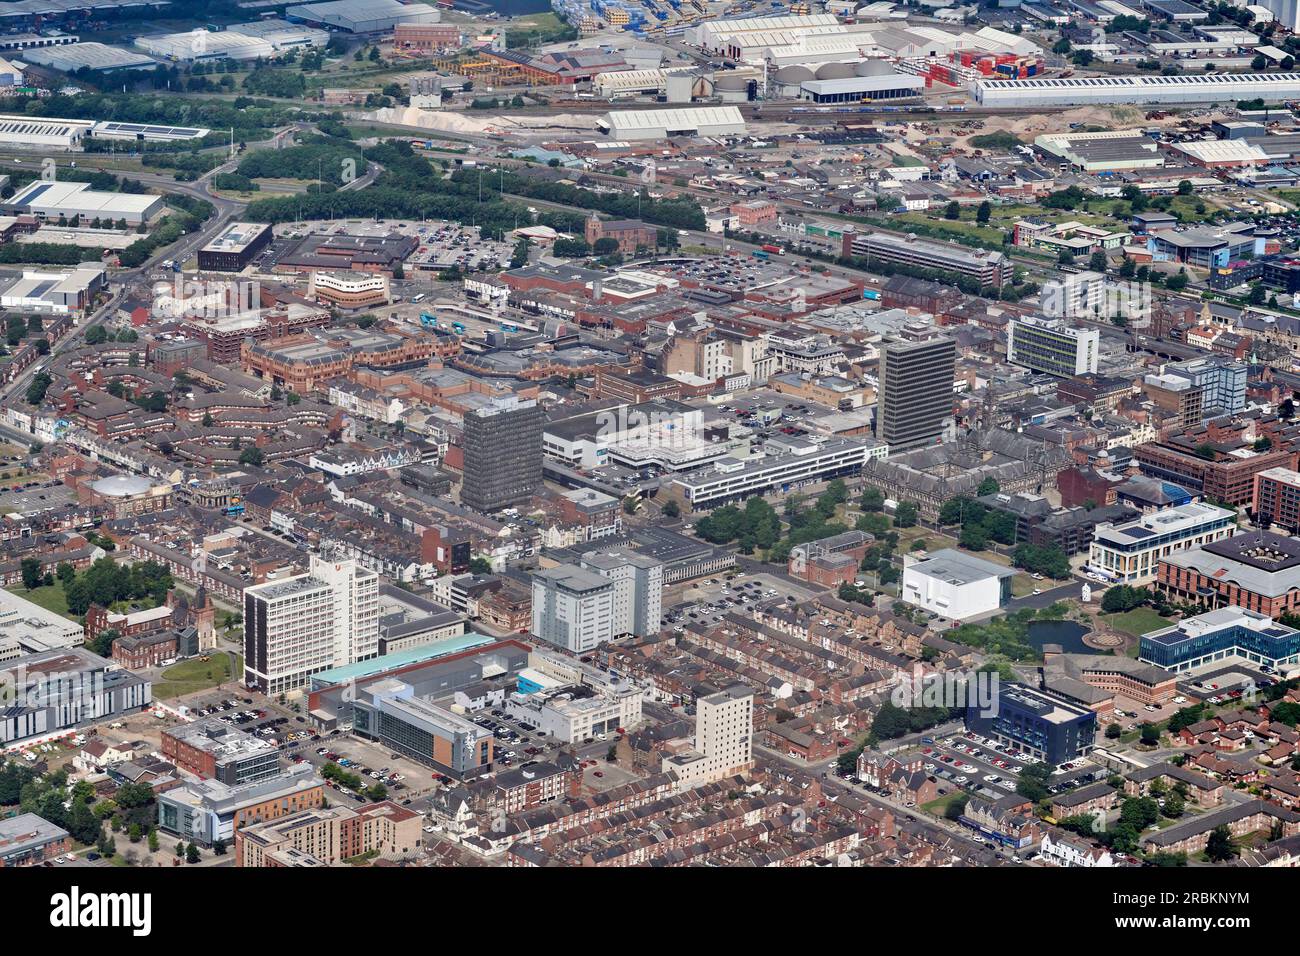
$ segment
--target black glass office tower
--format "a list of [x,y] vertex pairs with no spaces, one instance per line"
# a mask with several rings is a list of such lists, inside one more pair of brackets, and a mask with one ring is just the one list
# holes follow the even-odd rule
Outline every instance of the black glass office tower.
[[876,438],[888,444],[891,454],[938,442],[942,434],[944,420],[952,415],[956,344],[945,337],[916,342],[896,341],[883,343],[880,350],[876,429]]
[[464,479],[461,492],[461,503],[478,511],[491,512],[526,501],[542,487],[542,446],[543,410],[536,401],[511,397],[501,399],[465,414],[463,430],[463,455]]

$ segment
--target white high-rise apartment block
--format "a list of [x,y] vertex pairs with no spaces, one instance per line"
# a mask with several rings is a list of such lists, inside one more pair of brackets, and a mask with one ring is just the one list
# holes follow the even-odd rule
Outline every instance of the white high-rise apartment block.
[[379,633],[379,575],[360,567],[351,559],[333,561],[313,556],[307,573],[246,588],[244,619],[245,684],[273,695],[303,688],[314,673],[378,656]]
[[662,620],[663,564],[654,559],[628,551],[612,551],[587,554],[581,560],[582,567],[614,582],[613,613],[613,636],[632,635],[643,637],[658,633]]
[[753,692],[749,687],[737,684],[728,689],[697,699],[696,728],[693,749],[682,750],[663,759],[662,771],[676,771],[681,789],[688,789],[747,772],[753,765]]
[[535,572],[532,577],[532,633],[542,640],[575,653],[585,653],[614,637],[614,604],[615,582],[592,571],[569,564]]
[[1008,362],[1036,371],[1063,377],[1069,377],[1096,372],[1098,366],[1099,334],[1098,329],[1073,327],[1060,319],[1048,319],[1026,316],[1013,319],[1008,324]]

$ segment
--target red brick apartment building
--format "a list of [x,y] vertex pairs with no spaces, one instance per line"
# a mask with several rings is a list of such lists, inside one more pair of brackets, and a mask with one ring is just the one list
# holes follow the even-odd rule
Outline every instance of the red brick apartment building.
[[119,636],[127,637],[141,635],[169,629],[173,626],[174,610],[169,604],[157,608],[123,614],[109,611],[98,605],[92,605],[87,609],[84,630],[87,641],[92,640],[105,630],[115,630]]
[[177,637],[174,631],[164,631],[150,634],[114,639],[111,650],[111,656],[114,661],[129,670],[136,670],[159,666],[175,659],[179,654]]
[[1161,559],[1157,571],[1157,586],[1176,599],[1207,603],[1215,607],[1235,605],[1276,619],[1286,613],[1300,610],[1300,541],[1285,535],[1263,531],[1249,531],[1198,548],[1173,553]]
[[207,357],[218,364],[233,366],[240,358],[241,345],[248,339],[260,342],[305,332],[310,329],[328,326],[331,321],[330,313],[323,309],[289,311],[275,310],[251,317],[236,315],[208,320],[197,318],[186,320],[186,332],[207,343]]
[[1296,453],[1285,450],[1277,450],[1239,457],[1216,449],[1212,451],[1213,459],[1202,457],[1194,449],[1169,442],[1155,442],[1138,446],[1134,451],[1134,459],[1143,474],[1179,484],[1216,501],[1232,506],[1252,502],[1256,474],[1274,468],[1296,469]]
[[408,23],[395,25],[393,39],[394,50],[398,52],[410,52],[427,53],[458,49],[461,44],[461,33],[458,25],[441,23],[429,24]]
[[485,591],[478,599],[478,612],[480,619],[500,630],[516,633],[527,633],[531,627],[531,591],[507,578],[502,578],[497,581],[499,586]]
[[639,248],[653,249],[656,243],[658,231],[656,227],[639,220],[615,220],[603,221],[593,215],[586,221],[585,236],[587,243],[593,247],[602,239],[614,239],[617,243],[619,252],[625,256],[634,255]]
[[860,563],[864,557],[873,539],[871,535],[858,531],[849,531],[838,535],[800,545],[792,549],[788,561],[788,574],[825,588],[831,588],[856,579]]
[[0,820],[0,868],[34,866],[62,855],[71,852],[71,837],[66,831],[35,814],[27,813]]
[[778,217],[778,206],[769,200],[753,200],[734,204],[730,208],[731,213],[736,216],[738,224],[742,229],[751,229],[762,225],[776,222]]
[[494,781],[495,787],[490,798],[492,804],[508,813],[517,813],[554,800],[579,796],[580,781],[573,771],[546,762],[532,767],[515,769],[498,775]]
[[1255,523],[1263,528],[1271,524],[1293,534],[1300,532],[1300,472],[1286,468],[1278,467],[1255,473],[1251,510]]

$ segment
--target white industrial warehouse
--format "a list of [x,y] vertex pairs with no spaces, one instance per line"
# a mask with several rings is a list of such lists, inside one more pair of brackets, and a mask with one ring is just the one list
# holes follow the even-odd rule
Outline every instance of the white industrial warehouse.
[[885,60],[866,60],[855,63],[827,63],[819,68],[813,78],[801,81],[796,96],[820,104],[828,104],[877,100],[903,99],[923,96],[926,88],[926,79],[920,75],[900,73]]
[[79,42],[71,44],[28,49],[23,52],[22,60],[62,72],[69,73],[84,69],[102,72],[125,70],[152,70],[158,66],[157,61],[142,54],[96,42]]
[[85,263],[74,268],[54,269],[25,269],[20,277],[0,283],[0,308],[26,311],[62,314],[81,310],[93,301],[95,294],[104,287],[105,270],[96,263]]
[[136,38],[133,45],[149,54],[172,61],[196,61],[229,59],[241,61],[272,58],[292,49],[324,46],[330,40],[328,31],[280,20],[270,20],[231,26],[219,32],[200,30]]
[[17,115],[0,115],[0,139],[7,144],[22,146],[35,146],[65,150],[79,148],[84,138],[88,136],[96,123],[89,120],[82,120],[32,117]]
[[93,190],[85,183],[37,180],[24,187],[0,206],[8,214],[31,214],[44,221],[70,220],[74,217],[123,220],[132,227],[147,221],[163,209],[164,201],[160,195],[117,193]]
[[596,97],[610,100],[628,97],[662,95],[668,103],[689,103],[694,96],[707,96],[713,93],[713,80],[691,68],[671,69],[640,69],[611,71],[598,74],[593,78],[592,89]]
[[598,98],[611,99],[626,96],[653,95],[665,93],[667,85],[667,74],[662,69],[648,69],[644,70],[625,70],[613,71],[597,74],[593,81],[593,92]]
[[596,121],[601,132],[625,140],[642,140],[661,139],[683,135],[704,137],[742,135],[746,129],[745,121],[737,106],[720,106],[671,109],[610,111]]
[[130,140],[156,142],[167,142],[200,139],[206,136],[212,131],[208,128],[184,127],[116,121],[104,121],[95,124],[91,136],[96,139]]
[[100,11],[117,11],[125,9],[142,9],[148,7],[157,8],[159,4],[158,0],[15,0],[0,3],[0,20],[29,20],[35,17],[51,18],[63,14]]
[[432,24],[440,21],[440,13],[434,8],[420,4],[404,4],[394,0],[329,0],[329,2],[312,3],[289,7],[285,12],[286,19],[314,24],[356,34],[366,34],[390,31],[398,24]]
[[1196,104],[1212,102],[1231,102],[1261,98],[1271,103],[1300,97],[1300,72],[1265,74],[1194,74],[1170,76],[1142,76],[1005,80],[980,80],[975,89],[977,101],[986,106],[1026,107],[1064,105],[1119,104]]
[[8,60],[0,58],[0,88],[7,87],[22,86],[24,82],[24,75],[22,70],[13,63]]
[[129,140],[158,142],[199,139],[209,134],[210,129],[109,121],[96,122],[92,120],[43,117],[31,117],[23,115],[0,115],[0,141],[11,147],[29,147],[67,151],[81,148],[85,138]]
[[1042,47],[1027,38],[988,26],[972,32],[907,22],[863,22],[845,25],[829,14],[753,18],[701,22],[688,31],[689,40],[705,51],[747,63],[780,67],[793,64],[811,64],[867,58],[941,57],[960,49],[1031,56],[1043,55]]

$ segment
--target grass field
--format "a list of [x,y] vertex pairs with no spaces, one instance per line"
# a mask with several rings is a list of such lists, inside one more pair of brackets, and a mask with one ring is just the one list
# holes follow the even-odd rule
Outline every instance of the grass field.
[[51,586],[43,587],[30,591],[20,586],[8,589],[12,593],[32,602],[48,610],[74,621],[80,621],[77,617],[69,613],[64,591],[61,585],[57,584]]
[[939,818],[943,818],[948,805],[965,794],[959,789],[951,792],[942,797],[928,803],[922,805],[920,809],[927,813]]
[[[991,248],[999,248],[1005,233],[1010,231],[1017,220],[1029,217],[1056,222],[1078,222],[1085,225],[1125,231],[1132,204],[1122,199],[1100,199],[1090,198],[1086,204],[1073,210],[1059,209],[1021,203],[991,204],[989,221],[985,224],[977,223],[977,206],[963,206],[958,220],[949,220],[943,217],[943,207],[934,207],[926,212],[905,213],[892,218],[942,230],[954,236],[966,236],[977,240]],[[1184,223],[1202,222],[1217,211],[1216,203],[1203,196],[1175,196],[1170,199],[1169,212]]]
[[894,221],[902,223],[912,223],[938,229],[953,236],[967,236],[977,240],[989,248],[996,249],[1001,248],[1004,229],[988,225],[980,225],[974,222],[972,210],[968,220],[948,220],[943,217],[941,211],[937,216],[919,212],[910,212],[891,217]]
[[[943,549],[958,549],[957,540],[950,535],[917,526],[899,530],[899,552],[903,554],[911,553],[912,543],[918,540],[924,540],[928,553]],[[1036,581],[1027,573],[1018,571],[1012,583],[1013,597],[1023,597],[1031,595],[1036,588],[1044,590],[1059,583],[1048,580]],[[976,553],[978,557],[1005,566],[1011,566],[1011,558],[1007,555],[989,550]]]
[[899,552],[904,553],[910,553],[912,545],[916,540],[924,540],[928,552],[948,548],[953,548],[957,547],[956,539],[946,534],[917,526],[911,528],[897,529],[899,536]]
[[1161,617],[1149,608],[1138,608],[1133,610],[1117,614],[1099,615],[1099,619],[1112,629],[1139,638],[1142,634],[1170,626],[1174,622],[1170,619]]
[[[163,671],[161,680],[154,684],[153,692],[156,698],[175,698],[207,689],[230,679],[230,658],[226,653],[214,653],[207,662],[197,658],[179,663]],[[242,658],[237,664],[242,671]]]

